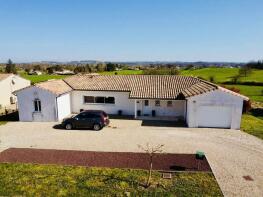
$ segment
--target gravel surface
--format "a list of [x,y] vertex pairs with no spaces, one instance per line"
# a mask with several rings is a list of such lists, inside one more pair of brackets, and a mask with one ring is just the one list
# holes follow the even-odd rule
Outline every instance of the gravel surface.
[[[225,196],[263,196],[263,141],[255,137],[240,131],[235,130],[194,128],[153,127],[147,126],[141,126],[142,122],[137,120],[120,120],[116,119],[111,121],[111,126],[100,131],[82,130],[78,130],[68,131],[60,129],[54,129],[53,126],[57,123],[40,123],[18,122],[7,123],[6,125],[0,126],[0,151],[11,147],[20,148],[57,149],[68,150],[103,151],[112,152],[142,152],[138,147],[138,144],[143,145],[147,143],[154,145],[161,144],[165,144],[164,152],[169,153],[188,153],[192,154],[199,150],[204,151],[215,176]],[[243,177],[250,176],[254,181],[247,180]]]
[[[116,152],[105,152],[83,151],[61,150],[39,149],[17,148],[10,148],[0,153],[0,162],[5,163],[26,163],[49,164],[53,164],[72,165],[94,167],[126,168],[137,169],[142,169],[149,170],[149,155],[145,153]],[[201,160],[197,160],[194,154],[160,154],[156,153],[153,158],[153,169],[163,171],[171,171],[175,170],[180,171],[196,171],[211,172],[211,169],[206,159]]]

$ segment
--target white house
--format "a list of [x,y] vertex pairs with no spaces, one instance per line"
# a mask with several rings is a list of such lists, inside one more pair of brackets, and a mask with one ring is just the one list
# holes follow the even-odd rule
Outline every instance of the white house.
[[11,92],[30,86],[30,81],[20,77],[20,76],[12,74],[0,73],[0,104],[2,107],[10,105],[16,103],[16,98],[14,94]]
[[18,99],[19,113],[20,121],[58,121],[72,113],[78,113],[83,110],[94,109],[103,110],[109,114],[114,114],[131,115],[138,119],[166,119],[173,120],[180,119],[185,121],[189,127],[214,127],[240,129],[243,102],[249,98],[231,91],[211,83],[194,77],[184,76],[152,75],[114,75],[110,76],[104,75],[75,75],[62,80],[54,80],[40,83],[16,92]]

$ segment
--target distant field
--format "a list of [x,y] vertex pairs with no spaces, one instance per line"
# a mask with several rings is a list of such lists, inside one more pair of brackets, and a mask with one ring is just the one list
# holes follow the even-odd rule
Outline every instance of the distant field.
[[[207,80],[209,80],[209,77],[214,77],[215,82],[218,83],[231,82],[232,78],[238,74],[239,69],[237,68],[204,68],[202,69],[198,69],[182,70],[181,73],[182,75],[186,75],[191,76],[201,77]],[[241,77],[239,81],[242,82],[263,82],[263,70],[253,70],[251,74],[249,76],[245,77]]]
[[263,102],[263,86],[259,86],[243,85],[226,85],[226,87],[234,87],[239,89],[241,94],[242,94],[248,97],[252,100],[254,101]]
[[47,74],[39,75],[30,75],[26,74],[22,73],[24,74],[20,74],[20,76],[31,81],[33,84],[36,83],[46,81],[52,79],[62,79],[68,76],[64,75],[51,75]]
[[139,74],[143,74],[143,71],[141,70],[121,70],[119,71],[109,71],[101,72],[98,74],[107,75],[115,75],[117,73],[119,75],[132,75]]
[[[183,75],[201,77],[209,81],[209,77],[213,76],[216,84],[217,83],[218,84],[226,82],[231,82],[232,78],[238,74],[238,68],[202,68],[204,69],[189,70],[185,70],[181,71],[182,76]],[[234,85],[226,85],[226,87],[234,87],[239,89],[241,94],[248,96],[251,100],[256,101],[263,102],[263,86],[243,85],[238,85],[232,84]],[[239,82],[263,82],[263,70],[253,70],[251,74],[249,76],[240,78]]]

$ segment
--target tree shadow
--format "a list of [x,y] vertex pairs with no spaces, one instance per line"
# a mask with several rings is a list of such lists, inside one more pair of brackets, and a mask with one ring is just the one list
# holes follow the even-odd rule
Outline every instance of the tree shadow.
[[249,111],[253,116],[260,117],[258,116],[263,117],[263,108],[253,108],[255,109],[252,109]]

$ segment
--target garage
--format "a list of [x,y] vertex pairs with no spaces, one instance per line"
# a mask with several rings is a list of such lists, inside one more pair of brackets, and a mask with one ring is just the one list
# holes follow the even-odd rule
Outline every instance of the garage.
[[189,127],[202,127],[236,129],[240,129],[241,119],[242,116],[243,102],[250,100],[244,96],[221,87],[218,87],[218,89],[199,95],[192,96],[187,98],[187,109],[186,122]]
[[197,123],[198,127],[210,127],[227,128],[231,128],[232,113],[232,109],[231,106],[211,106],[207,105],[209,106],[199,106],[197,112]]

